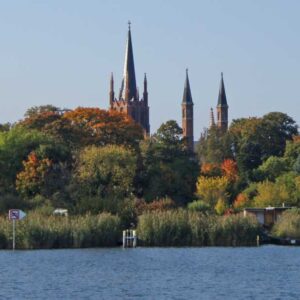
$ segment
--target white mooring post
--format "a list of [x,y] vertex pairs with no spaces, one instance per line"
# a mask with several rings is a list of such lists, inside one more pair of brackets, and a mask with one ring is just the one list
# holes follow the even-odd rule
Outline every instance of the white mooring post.
[[127,247],[126,246],[126,230],[123,230],[123,248]]
[[136,247],[137,243],[137,241],[136,230],[123,230],[123,248]]

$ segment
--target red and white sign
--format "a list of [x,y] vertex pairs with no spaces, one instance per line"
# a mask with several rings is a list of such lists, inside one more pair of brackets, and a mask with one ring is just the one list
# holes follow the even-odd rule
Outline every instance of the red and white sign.
[[26,215],[26,213],[21,210],[17,209],[10,209],[9,212],[9,220],[19,220],[23,219]]

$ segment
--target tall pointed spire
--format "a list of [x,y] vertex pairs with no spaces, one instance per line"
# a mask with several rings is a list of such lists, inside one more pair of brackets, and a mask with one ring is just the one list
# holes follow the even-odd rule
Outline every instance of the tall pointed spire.
[[187,144],[187,147],[190,152],[193,152],[194,148],[193,126],[193,104],[190,86],[188,74],[188,69],[186,69],[186,76],[183,95],[182,104],[182,122],[183,136],[186,140]]
[[147,81],[147,77],[145,72],[144,77],[144,85],[143,98],[144,102],[145,100],[146,105],[148,105],[148,96]]
[[111,107],[114,100],[114,82],[113,73],[111,73],[110,84],[110,90],[109,95],[110,103]]
[[224,132],[227,131],[228,125],[228,107],[225,90],[223,77],[223,73],[221,73],[221,79],[219,91],[217,109],[217,126],[223,130]]
[[215,126],[214,113],[213,108],[211,108],[210,111],[210,125],[209,123],[210,127],[211,128]]
[[122,89],[122,98],[125,100],[133,100],[131,99],[137,100],[137,94],[136,81],[134,64],[133,51],[131,35],[131,26],[130,28],[131,23],[129,21],[128,23],[128,35],[126,47],[125,57],[124,70],[123,77],[124,85]]
[[225,90],[223,76],[223,71],[221,74],[221,79],[219,91],[218,102],[218,106],[227,106],[227,102]]
[[186,77],[185,81],[184,90],[183,96],[182,103],[191,103],[193,102],[192,99],[191,91],[190,86],[188,74],[188,69],[186,69]]

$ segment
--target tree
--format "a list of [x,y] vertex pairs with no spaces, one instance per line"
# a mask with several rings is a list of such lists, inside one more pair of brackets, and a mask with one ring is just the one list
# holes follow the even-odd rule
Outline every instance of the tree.
[[195,185],[199,171],[199,168],[197,160],[189,154],[185,146],[184,140],[182,138],[182,130],[175,121],[168,121],[160,127],[155,135],[142,143],[141,149],[143,164],[143,195],[148,202],[160,198],[169,197],[179,204],[185,204],[193,198],[193,194],[195,190]]
[[227,189],[229,185],[229,180],[225,177],[207,177],[201,176],[198,178],[196,194],[199,198],[201,200],[210,205],[211,208],[216,208],[217,203],[218,205],[218,211],[224,205],[228,203],[228,196]]
[[286,160],[282,157],[270,156],[255,172],[255,177],[259,180],[265,180],[267,179],[271,181],[275,181],[276,178],[285,172],[288,171],[288,168]]
[[35,129],[41,131],[73,149],[78,149],[90,145],[95,145],[102,146],[110,144],[125,145],[133,148],[137,150],[139,142],[143,137],[142,128],[126,115],[113,111],[108,111],[97,108],[84,108],[80,107],[74,110],[62,110],[55,107],[42,106],[31,108],[26,114],[26,118],[17,124],[28,129]]
[[231,158],[233,157],[232,148],[232,144],[230,134],[226,133],[221,129],[215,126],[213,126],[202,134],[197,147],[197,153],[199,160],[201,164],[206,163],[213,163],[221,164],[224,159]]
[[25,117],[27,118],[31,118],[38,115],[45,113],[58,113],[61,111],[60,108],[57,107],[52,105],[42,105],[40,106],[35,106],[28,109],[27,110],[25,113]]
[[74,110],[66,112],[63,117],[71,122],[81,133],[80,139],[79,140],[80,144],[85,146],[90,145],[104,146],[109,144],[122,145],[136,149],[138,149],[139,142],[143,139],[143,133],[142,128],[129,117],[127,115],[114,111],[108,111],[97,108],[84,108],[80,107]]
[[222,162],[221,166],[222,172],[223,170],[223,174],[230,182],[234,182],[238,180],[238,171],[237,164],[234,160],[230,159],[226,159]]
[[264,181],[257,184],[257,196],[254,197],[254,206],[257,207],[279,206],[283,206],[283,203],[288,203],[289,201],[289,194],[287,190],[285,185],[281,184],[280,185],[269,181]]
[[52,166],[52,162],[47,158],[40,160],[37,156],[35,152],[31,152],[28,156],[28,159],[25,161],[23,161],[24,170],[17,174],[16,184],[16,188],[19,193],[24,197],[29,198],[41,193],[43,188],[46,184],[46,178]]
[[[136,175],[136,165],[137,161],[136,156],[131,150],[127,149],[123,146],[111,145],[103,147],[90,146],[83,149],[80,153],[75,174],[75,195],[79,202],[77,205],[79,210],[84,210],[88,209],[96,212],[97,209],[114,210],[111,212],[116,212],[118,203],[126,198],[132,195],[134,179]],[[92,203],[85,203],[88,199],[92,199]]]
[[293,136],[298,133],[297,126],[294,120],[285,114],[277,112],[272,112],[260,118],[239,119],[234,121],[230,127],[229,132],[232,137],[234,151],[238,166],[242,176],[248,181],[252,180],[252,171],[257,168],[270,156],[282,156],[285,149],[286,142],[293,139]]
[[32,130],[27,130],[23,128],[18,127],[14,127],[9,132],[0,132],[0,189],[4,190],[8,190],[12,191],[15,187],[16,175],[21,171],[22,167],[22,162],[26,159],[30,152],[34,151],[42,145],[48,145],[54,143],[50,138],[39,132]]

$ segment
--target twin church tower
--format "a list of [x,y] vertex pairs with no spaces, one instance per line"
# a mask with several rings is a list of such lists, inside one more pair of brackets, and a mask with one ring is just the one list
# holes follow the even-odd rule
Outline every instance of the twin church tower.
[[[140,99],[139,91],[137,87],[136,82],[134,63],[132,41],[131,34],[130,21],[129,23],[128,34],[126,46],[124,70],[121,86],[118,97],[115,97],[114,88],[114,82],[113,75],[111,75],[109,97],[110,109],[127,114],[129,116],[142,127],[146,135],[150,135],[149,112],[147,82],[146,73],[144,76],[144,84],[142,97]],[[189,150],[193,152],[194,146],[194,140],[193,125],[194,121],[193,108],[193,102],[187,69],[182,102],[182,123],[183,135],[186,139]],[[228,127],[228,108],[223,78],[223,74],[221,74],[221,78],[217,108],[217,121],[215,124],[213,110],[211,109],[210,127],[216,126],[226,131]]]

